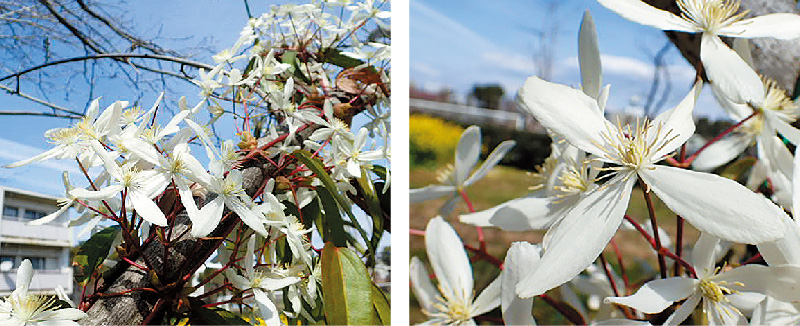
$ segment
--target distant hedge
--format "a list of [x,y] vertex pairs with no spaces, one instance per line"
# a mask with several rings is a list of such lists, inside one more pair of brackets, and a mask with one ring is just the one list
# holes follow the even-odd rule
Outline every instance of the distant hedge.
[[542,164],[546,158],[550,155],[550,148],[551,140],[548,135],[514,130],[507,127],[487,126],[481,126],[482,138],[485,152],[481,158],[485,158],[489,151],[493,150],[497,145],[506,140],[515,140],[517,145],[507,154],[501,162],[502,165],[511,166],[525,170],[534,170],[535,166]]

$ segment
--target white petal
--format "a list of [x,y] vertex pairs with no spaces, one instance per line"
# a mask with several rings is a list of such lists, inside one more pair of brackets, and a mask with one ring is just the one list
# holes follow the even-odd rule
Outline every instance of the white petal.
[[782,213],[782,222],[786,232],[784,237],[775,241],[761,243],[758,246],[759,251],[767,263],[771,266],[785,264],[792,264],[800,266],[800,226],[793,220],[783,212],[783,210],[775,206],[776,210],[778,210]]
[[218,197],[213,200],[201,208],[197,215],[197,219],[191,221],[193,222],[191,233],[194,237],[202,237],[206,236],[214,230],[221,220],[224,207],[224,198]]
[[716,302],[709,300],[703,300],[703,311],[705,311],[709,326],[724,325],[747,325],[747,319],[741,314],[739,310],[734,307],[729,303],[724,301]]
[[516,285],[527,272],[533,269],[537,266],[540,256],[540,248],[527,242],[513,242],[508,251],[503,265],[505,269],[501,272],[502,286],[501,303],[503,319],[506,325],[530,325],[535,324],[531,311],[533,302],[533,298],[528,298],[524,299],[517,296],[515,289]]
[[796,325],[800,324],[800,304],[794,304],[773,299],[767,296],[756,308],[753,313],[751,320],[751,325]]
[[238,198],[228,198],[224,201],[228,207],[235,212],[244,223],[259,234],[265,237],[269,237],[267,231],[264,225],[264,220],[257,215]]
[[154,147],[146,142],[138,138],[128,138],[123,141],[123,146],[132,152],[137,156],[152,164],[157,165],[161,165],[162,155],[158,153]]
[[574,204],[578,196],[566,198],[547,197],[545,198],[530,196],[528,197],[518,198],[486,210],[460,216],[460,222],[483,227],[498,227],[506,231],[517,231],[540,230],[547,228],[561,216],[563,216],[565,209]]
[[259,289],[253,289],[254,298],[259,308],[259,314],[261,318],[267,326],[277,326],[281,325],[280,315],[276,307],[269,298],[266,293]]
[[446,185],[430,185],[425,187],[410,190],[410,195],[409,200],[411,203],[415,203],[429,200],[441,197],[450,194],[450,195],[455,194],[456,188],[452,186]]
[[96,200],[103,200],[111,198],[117,196],[123,189],[122,185],[114,184],[96,191],[89,190],[82,188],[76,188],[70,191],[69,194],[74,197],[81,199]]
[[607,131],[606,122],[599,108],[596,100],[575,89],[563,85],[547,82],[534,76],[528,78],[524,84],[519,90],[517,95],[522,107],[529,111],[544,127],[564,138],[573,145],[585,151],[598,155],[605,153],[595,143],[605,143],[601,134]]
[[[602,187],[595,189],[582,198],[570,212],[560,221],[558,225],[550,228],[548,235],[549,241],[545,245],[545,251],[542,257],[538,268],[529,273],[518,285],[516,291],[519,296],[524,298],[541,294],[568,281],[583,271],[597,258],[618,229],[628,205],[633,184],[636,180],[635,176],[630,176],[624,181],[625,175],[612,178]],[[576,239],[580,239],[580,245],[576,245]]]
[[468,186],[478,180],[482,179],[494,166],[498,164],[507,153],[515,146],[516,142],[512,140],[507,140],[498,145],[492,152],[478,169],[464,182],[464,186]]
[[780,218],[762,197],[732,180],[715,175],[665,166],[653,166],[653,169],[640,169],[639,174],[652,191],[674,212],[684,218],[701,231],[707,232],[719,238],[735,242],[754,244],[783,237],[784,231],[781,225]]
[[656,152],[653,156],[654,159],[660,160],[662,156],[666,155],[678,148],[683,144],[694,134],[695,128],[694,122],[692,114],[696,101],[702,87],[702,81],[697,81],[687,95],[675,108],[665,111],[657,116],[653,122],[654,126],[659,126],[663,132],[659,135],[656,133],[648,133],[649,138],[658,136],[665,137],[675,137],[671,141]]
[[753,137],[748,134],[733,133],[728,136],[710,145],[699,154],[692,163],[692,167],[696,170],[706,172],[710,171],[731,161],[744,151],[753,142]]
[[665,322],[664,325],[680,325],[683,321],[687,319],[689,315],[693,312],[703,296],[699,294],[694,294],[687,299],[683,304],[673,312]]
[[436,298],[439,294],[430,279],[427,271],[424,265],[418,257],[412,257],[409,268],[409,276],[413,291],[422,309],[431,312],[435,311],[434,305],[436,302]]
[[637,23],[653,27],[664,30],[680,31],[692,33],[699,31],[698,27],[691,23],[667,11],[661,10],[647,4],[640,0],[597,0],[600,4],[622,16],[622,17]]
[[480,128],[476,126],[469,126],[462,134],[458,143],[455,154],[455,172],[454,170],[457,185],[463,185],[465,181],[477,162],[478,161],[481,149],[481,135]]
[[713,274],[716,261],[715,252],[716,247],[720,243],[720,239],[707,233],[701,233],[700,237],[697,241],[691,253],[691,262],[698,273],[702,273]]
[[462,201],[462,197],[459,195],[452,195],[440,208],[438,212],[440,216],[450,216],[455,207],[455,205]]
[[144,194],[130,188],[127,194],[137,212],[142,218],[156,225],[163,226],[167,225],[166,217],[159,207],[150,199]]
[[579,56],[578,56],[582,82],[581,86],[584,93],[594,99],[599,99],[602,83],[602,68],[595,24],[591,15],[587,9],[584,14],[582,22],[580,27],[578,45]]
[[501,305],[501,286],[502,282],[500,277],[498,277],[487,286],[478,296],[472,304],[472,312],[473,316],[478,316],[488,312]]
[[462,242],[453,228],[442,217],[438,216],[430,220],[426,228],[425,243],[430,263],[439,282],[439,286],[445,297],[455,298],[454,297],[472,296],[473,288],[473,278],[472,269],[467,254],[464,249]]
[[70,200],[69,202],[61,206],[57,211],[47,215],[41,218],[28,222],[27,225],[34,225],[32,226],[42,225],[51,222],[60,216],[70,208],[74,202],[74,200]]
[[775,128],[776,131],[785,137],[791,142],[796,145],[800,145],[800,130],[799,130],[788,123],[776,117],[771,113],[765,113],[766,119],[771,127]]
[[765,95],[763,83],[754,70],[734,51],[724,44],[718,36],[706,33],[703,33],[701,47],[701,60],[704,66],[706,74],[709,80],[718,87],[722,94],[735,103],[751,103],[758,106],[763,102]]
[[746,19],[736,22],[719,30],[718,33],[725,36],[745,38],[755,38],[768,37],[786,40],[794,39],[800,36],[800,16],[790,13],[773,13]]
[[254,268],[255,264],[255,260],[254,256],[256,255],[255,247],[256,237],[252,235],[248,241],[247,246],[247,250],[245,253],[245,259],[244,263],[245,267],[245,271],[248,278],[253,278],[255,275]]
[[32,265],[29,259],[24,259],[21,264],[17,271],[15,283],[16,285],[14,292],[20,294],[24,296],[28,291],[33,275],[33,270]]
[[14,168],[26,165],[35,162],[47,160],[55,157],[65,151],[66,146],[58,146],[37,155],[33,157],[12,163],[4,166],[6,168]]
[[686,298],[694,293],[697,281],[689,278],[681,277],[674,277],[665,279],[658,279],[645,283],[635,294],[624,297],[607,297],[604,301],[607,303],[614,303],[634,308],[648,314],[658,313],[667,308],[675,302]]
[[754,264],[749,264],[732,269],[716,276],[714,281],[726,281],[731,284],[735,282],[740,282],[745,286],[731,286],[732,289],[744,292],[753,292],[765,294],[782,301],[800,301],[800,267],[791,265],[771,266],[766,266]]
[[73,320],[85,318],[87,315],[86,313],[78,309],[72,308],[66,308],[62,309],[54,310],[52,315],[48,316],[48,319],[57,320]]

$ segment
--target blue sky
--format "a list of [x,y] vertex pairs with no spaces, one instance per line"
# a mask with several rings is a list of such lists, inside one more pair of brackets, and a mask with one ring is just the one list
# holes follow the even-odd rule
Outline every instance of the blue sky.
[[[436,90],[447,86],[461,95],[458,99],[462,100],[474,84],[500,83],[510,99],[526,78],[537,73],[536,65],[538,44],[534,31],[543,27],[546,19],[558,22],[559,30],[554,53],[552,81],[575,86],[579,85],[580,78],[577,57],[577,35],[583,13],[588,9],[596,22],[602,60],[605,84],[612,84],[608,110],[622,110],[629,106],[632,97],[645,98],[650,86],[653,70],[652,57],[668,40],[661,31],[625,20],[591,0],[562,0],[555,14],[550,15],[543,0],[523,1],[500,0],[494,1],[470,0],[410,0],[410,79],[416,85],[428,90]],[[672,90],[665,109],[675,104],[686,95],[694,80],[694,71],[675,48],[668,51],[666,61],[672,81]],[[723,112],[707,90],[701,96],[695,114],[724,119]]]
[[[177,49],[189,48],[200,44],[209,46],[214,52],[202,51],[194,60],[213,64],[212,54],[233,45],[247,21],[246,11],[242,1],[218,0],[191,0],[169,1],[141,0],[127,3],[122,8],[134,29],[145,38],[157,36],[161,38],[160,44]],[[70,122],[65,119],[24,116],[1,116],[0,121],[0,166],[34,156],[52,147],[43,136],[48,129],[68,126]],[[60,173],[65,170],[70,172],[73,183],[80,185],[86,183],[74,161],[50,160],[12,169],[0,168],[0,185],[58,196],[65,195]],[[147,91],[132,93],[126,88],[121,88],[112,81],[99,86],[92,97],[102,96],[101,109],[118,100],[134,101],[140,97],[142,107],[149,108],[158,96],[157,92]],[[168,101],[175,101],[185,95],[190,106],[200,100],[198,87],[182,82],[174,82],[165,96]],[[40,110],[32,102],[0,92],[0,110]],[[82,111],[87,105],[89,97],[87,92],[79,90],[66,99],[62,97],[51,97],[52,101],[62,106]],[[268,10],[272,4],[295,3],[306,1],[249,1],[252,15],[257,16]],[[231,121],[223,122],[216,127],[222,138],[236,138],[234,125]],[[388,245],[392,237],[386,235],[380,246]],[[354,123],[358,126],[366,122],[358,117]],[[160,114],[160,118],[167,121],[169,114]],[[362,212],[355,210],[357,215],[363,216]],[[198,155],[199,160],[205,155]]]

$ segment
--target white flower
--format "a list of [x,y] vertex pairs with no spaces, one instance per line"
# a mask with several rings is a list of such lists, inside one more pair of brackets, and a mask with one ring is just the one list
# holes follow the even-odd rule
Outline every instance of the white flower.
[[702,298],[704,311],[711,325],[738,325],[747,321],[740,311],[731,302],[729,295],[744,292],[752,292],[765,294],[787,301],[795,301],[800,299],[800,268],[788,265],[768,267],[761,265],[747,265],[728,270],[723,270],[714,267],[714,251],[719,239],[707,234],[703,233],[695,246],[692,256],[693,265],[698,273],[698,279],[683,277],[675,277],[651,281],[647,283],[634,294],[626,297],[609,297],[604,301],[628,306],[649,314],[659,313],[677,301],[686,300],[666,321],[664,325],[678,325],[691,314]]
[[31,282],[33,274],[32,264],[28,259],[24,259],[17,271],[16,280],[16,287],[9,297],[3,299],[0,303],[0,324],[5,325],[34,326],[38,325],[42,326],[49,325],[80,325],[74,320],[86,317],[86,313],[74,308],[59,309],[55,296],[41,296],[28,293],[29,286]]
[[347,158],[346,169],[350,175],[356,178],[360,178],[362,167],[370,165],[371,161],[379,160],[384,158],[384,152],[382,149],[372,150],[362,150],[366,144],[368,139],[368,130],[365,128],[361,128],[353,141],[344,140],[336,143],[340,154]]
[[481,137],[480,128],[476,126],[469,126],[462,134],[456,149],[455,164],[440,172],[438,180],[441,184],[431,185],[417,189],[410,189],[410,202],[420,202],[448,195],[448,200],[438,212],[442,215],[449,215],[455,205],[461,198],[460,192],[465,188],[485,176],[503,157],[516,143],[512,141],[505,141],[498,146],[475,172],[470,175],[478,161],[481,149]]
[[280,318],[277,309],[272,301],[268,298],[267,291],[277,290],[299,282],[301,279],[295,276],[285,276],[277,275],[268,270],[259,269],[255,269],[255,263],[254,256],[258,254],[255,248],[256,237],[254,234],[248,242],[247,249],[245,256],[244,264],[246,276],[242,276],[237,274],[231,269],[226,270],[226,275],[235,287],[243,290],[252,289],[255,300],[259,308],[260,316],[268,326],[280,325]]
[[[596,188],[595,181],[602,163],[596,160],[586,162],[586,153],[553,135],[550,155],[541,166],[536,167],[537,172],[532,174],[534,179],[533,192],[525,197],[514,199],[489,209],[460,216],[461,222],[483,227],[492,226],[508,231],[520,231],[545,229],[560,220],[585,193]],[[595,28],[591,15],[587,11],[584,15],[579,34],[579,61],[581,72],[583,93],[596,100],[602,113],[609,88],[601,89],[602,81],[601,63]]]
[[460,239],[453,228],[438,216],[430,220],[426,228],[425,244],[429,259],[438,280],[438,291],[434,287],[422,262],[416,257],[412,257],[410,268],[410,278],[413,290],[425,314],[430,318],[427,324],[466,325],[474,325],[473,317],[486,313],[500,305],[501,282],[499,278],[489,284],[477,298],[473,301],[474,292],[472,271],[467,254]]
[[[613,176],[600,187],[586,194],[546,235],[541,267],[529,274],[516,290],[523,296],[538,295],[571,279],[592,263],[615,233],[624,215],[634,183],[639,178],[672,210],[700,230],[734,242],[753,243],[775,240],[783,235],[779,218],[762,198],[734,181],[714,175],[655,164],[686,141],[694,132],[692,113],[700,82],[676,107],[661,114],[652,121],[640,121],[634,126],[609,123],[603,118],[596,101],[577,90],[531,77],[520,90],[518,96],[523,106],[550,131],[563,137],[574,146],[596,156],[599,161],[613,165],[606,169],[614,171]],[[575,246],[575,239],[584,239],[580,246]]]
[[626,19],[645,25],[661,29],[691,33],[702,33],[701,51],[700,56],[709,80],[718,86],[728,98],[737,103],[751,103],[759,105],[764,98],[764,90],[758,81],[758,75],[732,50],[723,43],[719,36],[746,38],[770,37],[781,39],[793,39],[800,36],[800,16],[788,13],[776,13],[745,19],[743,13],[738,13],[739,0],[676,0],[677,4],[683,14],[679,17],[669,12],[658,9],[638,0],[598,0],[599,3],[616,12]]
[[108,173],[112,176],[116,183],[95,191],[77,188],[70,191],[70,195],[81,199],[104,200],[115,197],[121,192],[126,191],[126,200],[129,200],[140,216],[149,222],[161,226],[167,226],[167,221],[165,215],[152,199],[161,191],[157,188],[163,183],[164,176],[153,170],[141,171],[131,164],[119,165],[111,154],[105,151],[100,144],[96,142],[91,144],[95,151],[101,158]]
[[252,208],[254,205],[252,201],[242,188],[243,178],[241,170],[231,170],[225,175],[226,169],[223,162],[219,161],[212,161],[210,164],[211,178],[208,180],[201,180],[201,184],[203,184],[209,192],[218,195],[212,201],[207,203],[195,214],[196,218],[192,220],[192,225],[191,234],[196,237],[204,237],[213,231],[219,223],[222,217],[223,211],[226,206],[238,215],[242,221],[259,234],[263,236],[267,236],[267,232],[264,224],[264,217],[256,214]]

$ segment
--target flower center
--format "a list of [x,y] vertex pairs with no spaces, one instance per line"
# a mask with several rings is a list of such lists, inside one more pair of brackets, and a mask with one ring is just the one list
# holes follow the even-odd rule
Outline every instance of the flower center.
[[601,144],[596,143],[594,144],[604,150],[604,159],[622,165],[622,167],[616,167],[604,168],[610,170],[621,170],[632,169],[637,170],[645,166],[656,162],[662,158],[652,158],[679,135],[672,135],[672,129],[664,131],[662,123],[655,125],[646,118],[642,120],[637,118],[635,126],[629,124],[624,127],[618,119],[616,128],[611,124],[607,124],[607,130],[601,135],[605,142]]
[[555,168],[557,163],[557,159],[551,156],[546,158],[543,164],[535,167],[536,172],[528,172],[528,174],[533,180],[533,185],[529,187],[529,190],[538,190],[546,187]]
[[677,0],[676,2],[682,12],[681,18],[697,25],[705,31],[716,34],[719,29],[726,27],[742,19],[747,13],[747,11],[737,14],[740,5],[738,0]]
[[[462,295],[458,295],[448,298],[438,297],[435,299],[439,301],[432,306],[438,311],[431,312],[423,310],[423,312],[432,317],[443,321],[442,324],[449,325],[457,325],[461,323],[466,322],[472,319],[471,296],[466,295],[466,293],[462,293]],[[445,293],[440,287],[440,292]]]
[[778,83],[769,78],[763,76],[761,77],[766,89],[766,95],[762,107],[763,110],[769,110],[774,113],[775,113],[787,122],[793,122],[800,116],[800,112],[798,112],[798,106],[787,96],[785,91],[776,84]]
[[456,184],[455,177],[455,166],[452,164],[448,164],[448,165],[440,169],[436,172],[437,176],[436,177],[437,181],[441,184],[454,185]]
[[564,169],[559,176],[557,180],[561,181],[561,185],[552,187],[562,193],[556,196],[559,197],[564,197],[587,191],[590,184],[586,162],[579,167],[574,164],[570,164],[568,168]]
[[12,308],[12,312],[19,320],[27,322],[28,321],[34,321],[38,315],[48,310],[55,310],[56,306],[56,298],[51,296],[27,295],[24,296],[12,295],[8,299]]

